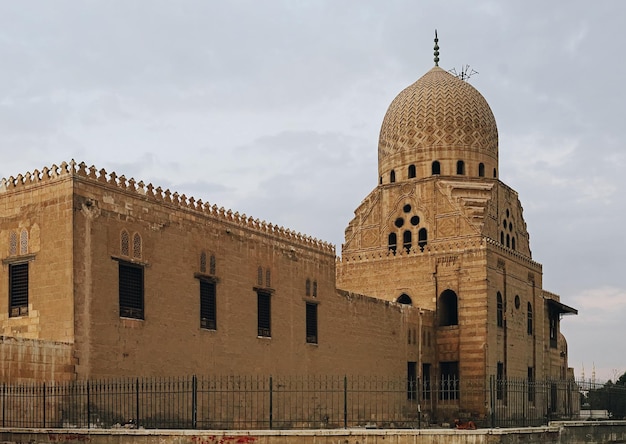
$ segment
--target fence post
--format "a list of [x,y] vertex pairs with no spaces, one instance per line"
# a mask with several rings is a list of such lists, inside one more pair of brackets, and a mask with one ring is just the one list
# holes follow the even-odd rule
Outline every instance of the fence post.
[[44,381],[42,387],[43,408],[43,428],[47,427],[46,426],[46,384]]
[[269,428],[272,429],[273,427],[273,379],[271,375],[270,374],[269,381]]
[[347,390],[347,376],[344,376],[344,428],[347,428],[348,419]]
[[192,428],[195,429],[197,428],[197,379],[196,375],[193,375],[192,378]]
[[136,412],[135,427],[139,427],[139,378],[136,378]]
[[420,376],[418,377],[416,382],[417,386],[415,389],[415,391],[417,398],[417,404],[418,424],[418,429],[421,429],[421,403],[423,387]]
[[89,380],[87,380],[86,383],[87,403],[87,429],[91,428],[90,427],[90,419],[91,415],[90,406],[90,387]]
[[494,386],[494,377],[492,374],[490,377],[489,389],[490,403],[490,410],[491,428],[495,428],[495,417]]

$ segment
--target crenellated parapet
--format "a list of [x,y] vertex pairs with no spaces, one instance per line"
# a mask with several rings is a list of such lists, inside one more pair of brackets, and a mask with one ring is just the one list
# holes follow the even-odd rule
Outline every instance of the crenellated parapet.
[[364,262],[384,260],[400,260],[406,258],[423,256],[428,255],[436,255],[453,252],[466,253],[472,250],[477,251],[485,249],[487,242],[485,238],[474,237],[470,239],[460,239],[452,241],[437,242],[426,244],[422,250],[419,246],[408,251],[399,247],[395,252],[386,248],[380,248],[358,252],[358,253],[345,254],[337,259],[337,264],[344,264]]
[[0,179],[0,193],[9,192],[7,191],[15,190],[38,183],[53,180],[57,178],[70,175],[74,173],[76,164],[73,160],[69,164],[64,162],[59,165],[54,164],[50,167],[45,167],[41,170],[36,169],[23,175],[21,174]]
[[513,256],[520,261],[531,267],[541,271],[542,265],[531,258],[523,254],[516,250],[514,250],[505,246],[493,239],[489,238],[485,238],[492,248],[496,249],[505,255]]
[[325,253],[335,255],[335,246],[330,243],[308,236],[299,232],[242,214],[198,199],[164,189],[159,186],[155,187],[152,183],[137,182],[134,178],[127,178],[123,175],[118,175],[114,172],[109,173],[104,169],[98,169],[94,166],[89,167],[84,162],[78,163],[73,160],[39,170],[0,179],[0,194],[65,177],[76,177],[99,183],[103,186],[116,188],[127,193],[133,193],[154,202],[169,205],[182,210],[193,212],[231,224],[235,226],[306,247],[320,250]]

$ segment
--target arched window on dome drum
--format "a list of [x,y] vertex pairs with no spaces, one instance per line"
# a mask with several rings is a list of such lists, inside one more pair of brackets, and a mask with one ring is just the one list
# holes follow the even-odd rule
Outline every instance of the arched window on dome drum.
[[390,183],[395,183],[396,179],[395,175],[395,171],[393,170],[391,170],[390,175]]
[[465,173],[465,168],[464,161],[460,160],[458,161],[457,162],[457,175],[464,175]]
[[504,245],[504,232],[501,232],[500,239],[500,243]]
[[448,289],[442,292],[439,298],[438,314],[439,326],[447,326],[458,325],[458,299],[456,293],[452,290]]
[[503,327],[504,325],[504,317],[503,300],[502,295],[498,290],[497,295],[497,326],[499,327]]
[[510,235],[508,234],[506,234],[506,244],[507,248],[510,248]]
[[512,237],[511,240],[511,248],[514,250],[516,250],[516,244],[515,237]]
[[425,246],[427,243],[427,232],[426,228],[421,228],[418,232],[418,247],[419,245],[421,251],[423,251]]
[[390,233],[388,237],[388,249],[394,253],[396,252],[397,246],[397,238],[396,233]]
[[409,165],[408,170],[408,178],[415,178],[416,176],[416,169],[415,165]]
[[382,185],[383,181],[383,179],[381,175],[379,179],[379,184]]
[[411,297],[404,293],[397,298],[396,302],[406,305],[412,305],[412,302]]
[[493,173],[493,178],[496,178],[497,177],[497,173],[496,168],[494,168]]
[[485,167],[483,163],[480,163],[478,169],[478,173],[479,177],[484,177],[485,175]]
[[411,251],[412,245],[412,235],[411,231],[407,230],[403,232],[403,246],[407,253]]
[[532,304],[528,301],[527,308],[527,334],[531,336],[533,335],[533,313]]
[[440,163],[439,161],[434,161],[433,160],[431,170],[432,168],[432,175],[437,175],[441,174],[441,170]]

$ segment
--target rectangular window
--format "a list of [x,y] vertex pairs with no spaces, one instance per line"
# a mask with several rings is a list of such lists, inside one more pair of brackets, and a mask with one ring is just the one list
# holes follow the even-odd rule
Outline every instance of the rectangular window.
[[317,344],[318,342],[318,336],[317,313],[317,304],[310,303],[306,303],[306,343]]
[[205,329],[216,330],[216,283],[200,279],[200,327]]
[[28,314],[28,297],[29,275],[28,262],[16,264],[9,264],[9,317],[16,317]]
[[269,292],[261,291],[257,291],[258,311],[258,337],[271,337],[271,295]]
[[407,364],[407,400],[417,400],[417,363],[409,361]]
[[455,400],[459,399],[459,370],[458,361],[452,361],[450,362],[440,362],[441,381],[440,400]]
[[431,393],[432,389],[431,382],[431,363],[422,363],[422,400],[431,400]]
[[119,298],[120,316],[129,318],[144,319],[144,270],[142,266],[121,261],[119,263]]

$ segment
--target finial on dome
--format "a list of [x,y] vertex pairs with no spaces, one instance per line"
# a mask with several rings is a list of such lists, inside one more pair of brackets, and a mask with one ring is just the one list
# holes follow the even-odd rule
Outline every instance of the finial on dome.
[[435,41],[434,50],[434,58],[435,66],[438,66],[439,58],[439,49],[438,42],[437,31],[435,28],[435,36],[434,43]]

